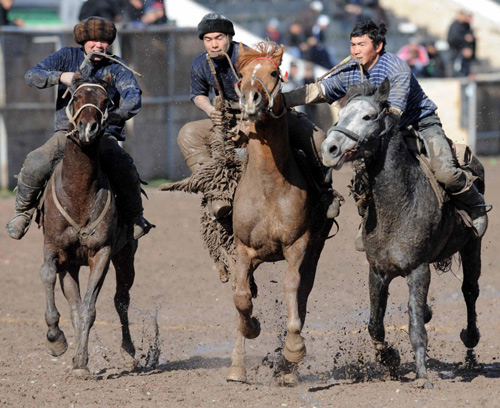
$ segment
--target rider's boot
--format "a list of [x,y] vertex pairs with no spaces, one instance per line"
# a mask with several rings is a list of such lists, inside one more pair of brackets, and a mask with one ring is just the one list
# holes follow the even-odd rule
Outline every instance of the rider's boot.
[[332,168],[326,170],[322,165],[322,174],[325,174],[320,184],[321,194],[321,200],[324,205],[326,209],[326,218],[331,219],[338,217],[340,213],[340,208],[344,201],[343,196],[337,191],[333,188],[332,183]]
[[473,229],[476,236],[480,238],[485,234],[488,224],[487,209],[488,205],[486,205],[482,193],[481,195],[473,183],[467,190],[451,194],[455,198],[464,206],[472,221]]
[[[230,214],[232,210],[232,206],[231,202],[225,200],[219,199],[210,199],[207,203],[207,208],[209,212],[213,217],[217,219],[221,219],[225,217]],[[193,175],[196,172],[206,163],[211,160],[210,154],[207,152],[202,152],[197,154],[190,156],[186,162]]]
[[25,184],[19,179],[18,181],[15,205],[15,216],[7,223],[6,228],[8,234],[11,238],[19,240],[25,235],[29,228],[36,206],[39,196],[43,188],[41,187],[32,187]]

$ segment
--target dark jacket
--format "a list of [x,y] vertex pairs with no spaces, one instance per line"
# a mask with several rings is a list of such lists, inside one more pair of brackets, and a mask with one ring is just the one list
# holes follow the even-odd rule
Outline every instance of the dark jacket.
[[[108,126],[106,132],[114,136],[119,140],[125,140],[124,127],[126,121],[137,114],[141,106],[141,90],[132,72],[119,64],[107,59],[95,63],[89,63],[82,70],[82,75],[102,79],[109,73],[111,77],[111,84],[108,94],[113,103],[109,108],[110,117],[113,116],[113,125]],[[73,47],[64,47],[49,56],[27,71],[24,79],[28,85],[41,89],[54,86],[58,86],[56,105],[56,117],[55,130],[68,130],[69,124],[65,109],[70,99],[69,95],[63,99],[67,86],[59,82],[63,72],[77,72],[85,57],[83,48]],[[113,56],[121,61],[119,57]]]

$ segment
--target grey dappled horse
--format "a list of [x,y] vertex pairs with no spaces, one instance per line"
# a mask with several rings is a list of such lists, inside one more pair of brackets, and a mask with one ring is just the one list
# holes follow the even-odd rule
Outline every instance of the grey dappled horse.
[[[384,317],[387,302],[389,285],[396,276],[405,277],[409,288],[409,335],[416,357],[416,377],[424,388],[433,388],[428,379],[425,357],[428,339],[425,324],[432,318],[432,312],[427,303],[427,298],[431,276],[429,264],[444,260],[459,252],[463,268],[463,281],[462,290],[467,308],[467,328],[462,331],[460,337],[467,348],[476,347],[480,337],[476,322],[476,302],[479,292],[478,280],[481,269],[481,241],[458,215],[452,201],[445,202],[441,207],[428,179],[417,161],[407,148],[395,118],[387,112],[387,102],[390,86],[387,78],[378,89],[370,83],[355,85],[348,92],[346,105],[340,110],[338,124],[330,129],[322,146],[323,163],[337,170],[346,162],[364,157],[372,198],[364,218],[363,239],[370,268],[369,273],[370,311],[369,333],[374,343],[379,360],[393,369],[400,364],[399,353],[385,342]],[[480,192],[484,193],[484,170],[477,159],[473,158],[470,168],[480,178],[475,182]]]

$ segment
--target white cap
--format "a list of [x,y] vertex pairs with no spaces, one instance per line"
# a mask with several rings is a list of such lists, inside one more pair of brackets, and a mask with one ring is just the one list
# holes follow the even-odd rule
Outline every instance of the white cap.
[[319,12],[323,11],[323,3],[320,1],[312,1],[310,4],[310,8],[314,10]]
[[326,15],[323,14],[319,16],[317,20],[317,25],[322,26],[328,26],[330,23],[330,18]]

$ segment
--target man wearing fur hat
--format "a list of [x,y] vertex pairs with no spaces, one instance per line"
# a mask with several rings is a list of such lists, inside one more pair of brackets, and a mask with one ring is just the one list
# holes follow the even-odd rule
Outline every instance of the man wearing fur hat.
[[[232,40],[235,33],[233,23],[226,17],[217,13],[209,13],[203,17],[198,26],[198,34],[204,45],[206,51],[197,57],[192,64],[190,93],[191,99],[198,108],[205,112],[210,119],[201,120],[188,123],[179,131],[178,142],[186,162],[192,173],[196,172],[204,164],[211,160],[210,149],[211,128],[215,125],[220,125],[224,114],[228,115],[234,125],[241,117],[239,98],[235,90],[234,84],[240,80],[236,67],[239,43]],[[289,127],[289,136],[291,145],[304,151],[313,168],[318,185],[322,186],[322,201],[329,204],[327,215],[331,219],[338,215],[340,203],[330,186],[325,184],[325,175],[326,169],[322,166],[319,154],[321,144],[325,137],[324,132],[312,123],[304,114],[290,110],[287,115]],[[228,215],[232,208],[231,203],[220,200],[212,200],[207,203],[208,209],[215,218],[219,219]],[[225,108],[225,114],[215,108],[210,101],[209,94],[212,89],[216,95],[222,94]],[[214,78],[210,64],[215,71],[217,79]]]
[[[65,47],[52,54],[27,71],[25,78],[28,85],[39,89],[58,86],[56,109],[55,133],[43,146],[29,153],[18,176],[18,181],[15,208],[15,216],[7,223],[7,232],[13,239],[21,239],[27,231],[39,197],[50,176],[55,161],[62,156],[69,127],[69,123],[65,110],[70,98],[64,94],[71,84],[73,77],[90,52],[106,53],[116,36],[116,28],[113,22],[100,17],[90,17],[74,26],[74,38],[79,47]],[[140,179],[132,159],[117,143],[125,139],[124,129],[126,121],[137,114],[141,106],[141,90],[131,71],[118,63],[99,55],[92,55],[89,62],[79,69],[82,75],[102,79],[108,75],[112,78],[108,94],[113,103],[109,108],[107,127],[100,143],[101,162],[118,196],[117,204],[130,225],[130,238],[138,239],[149,231],[152,226],[143,216]]]

